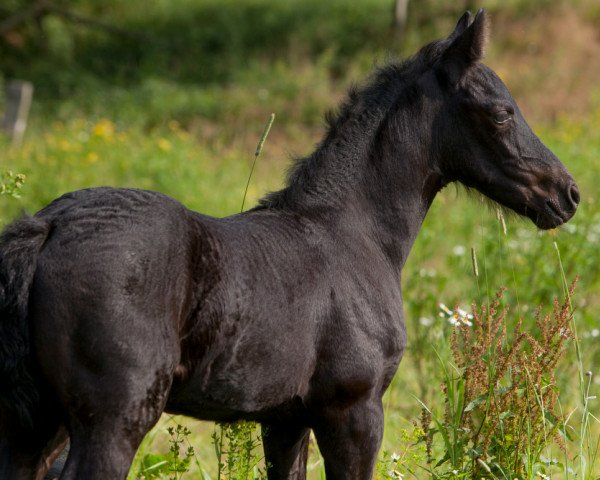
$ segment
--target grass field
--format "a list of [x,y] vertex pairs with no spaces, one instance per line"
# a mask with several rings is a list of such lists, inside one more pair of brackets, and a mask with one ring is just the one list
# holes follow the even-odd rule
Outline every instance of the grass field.
[[[34,79],[39,86],[26,141],[20,149],[11,148],[6,139],[0,140],[4,168],[27,175],[20,199],[0,196],[0,218],[6,222],[24,210],[32,213],[65,191],[100,185],[151,188],[173,196],[192,209],[220,217],[239,212],[257,140],[271,111],[278,115],[252,179],[246,205],[252,205],[261,195],[282,185],[290,156],[307,154],[319,139],[324,111],[335,107],[349,83],[365,76],[375,59],[384,60],[395,39],[389,31],[390,2],[362,0],[349,9],[346,2],[305,2],[246,1],[240,2],[187,2],[179,10],[166,2],[153,2],[143,20],[135,20],[136,2],[82,2],[86,12],[117,18],[129,29],[152,33],[153,41],[146,50],[50,19],[45,27],[50,39],[48,56],[38,58],[28,50],[7,55],[5,73]],[[599,22],[600,14],[593,2],[576,2],[575,14],[559,4],[536,11],[517,1],[502,4],[490,1],[494,31],[488,62],[508,83],[541,138],[565,164],[579,184],[583,200],[576,216],[568,225],[544,233],[532,224],[484,204],[478,194],[466,194],[461,188],[447,187],[434,201],[402,277],[409,341],[408,350],[385,398],[386,426],[383,450],[388,452],[377,471],[380,478],[471,478],[450,459],[436,466],[451,449],[441,436],[444,420],[433,435],[432,456],[436,461],[428,465],[421,427],[416,428],[425,404],[436,418],[442,419],[449,403],[442,390],[457,383],[460,369],[453,370],[452,336],[455,329],[439,305],[467,309],[489,305],[501,287],[506,288],[502,302],[510,308],[504,320],[507,332],[500,344],[510,348],[515,327],[521,318],[524,330],[539,338],[535,311],[552,312],[554,298],[564,301],[565,285],[580,277],[571,303],[576,337],[567,340],[565,354],[541,388],[555,390],[567,425],[564,451],[552,440],[521,478],[599,479],[598,445],[600,408],[595,396],[600,389],[600,306],[597,244],[600,238],[600,210],[597,197],[600,167],[600,93],[595,75],[600,73],[600,45],[589,41],[586,33]],[[143,444],[138,461],[147,453],[167,453],[169,446],[166,428],[182,422],[193,431],[187,438],[196,449],[187,479],[200,469],[215,479],[217,468],[211,437],[213,425],[165,416]],[[427,23],[425,14],[413,14],[421,23],[411,28],[401,50],[406,52],[452,28],[454,11]],[[173,54],[165,56],[162,41],[175,31],[187,32],[170,46]],[[310,458],[310,475],[317,479],[324,473],[316,451]],[[239,28],[232,28],[226,13],[236,12]],[[214,28],[190,28],[194,20]],[[550,101],[566,92],[571,92],[563,102]],[[478,277],[473,272],[472,251],[477,259]],[[481,478],[504,478],[496,475],[480,471]],[[540,29],[556,37],[545,41]],[[255,25],[246,25],[244,18],[255,18]],[[564,51],[564,43],[573,46],[573,53]],[[525,353],[531,358],[535,350],[527,346]],[[560,24],[574,29],[561,33]],[[133,479],[140,468],[137,463],[132,470]],[[322,17],[340,20],[320,23]],[[462,441],[458,432],[453,447]]]

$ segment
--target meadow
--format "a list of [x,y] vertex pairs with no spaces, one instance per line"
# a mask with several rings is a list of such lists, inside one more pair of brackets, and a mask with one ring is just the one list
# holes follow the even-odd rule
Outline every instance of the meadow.
[[[541,139],[564,163],[577,181],[583,198],[574,220],[555,230],[539,232],[534,225],[488,203],[478,194],[450,185],[439,194],[426,218],[402,277],[409,345],[400,367],[384,400],[387,421],[377,478],[511,478],[600,479],[599,445],[600,307],[597,245],[600,238],[600,210],[596,196],[600,179],[600,91],[598,86],[600,42],[589,33],[600,24],[600,11],[593,1],[570,2],[515,1],[482,3],[492,12],[492,38],[487,62],[505,80]],[[143,43],[71,25],[51,17],[45,20],[46,52],[36,51],[34,30],[21,32],[24,47],[0,43],[4,79],[16,76],[34,81],[37,93],[24,145],[14,149],[6,138],[0,139],[3,169],[25,175],[25,184],[0,197],[0,218],[4,223],[24,212],[33,212],[66,191],[101,185],[149,188],[172,196],[190,208],[218,217],[239,213],[257,141],[271,112],[277,116],[250,182],[245,208],[283,184],[290,157],[308,154],[323,132],[323,114],[337,105],[351,83],[362,80],[374,66],[392,56],[409,54],[426,41],[447,34],[461,9],[430,0],[411,13],[412,23],[401,42],[391,30],[391,3],[375,0],[316,2],[262,0],[185,2],[176,7],[165,1],[153,1],[139,18],[137,2],[79,2],[81,12],[118,20],[122,26],[145,35]],[[260,478],[259,438],[251,425],[219,426],[165,415],[143,443],[129,477],[135,478]],[[323,463],[314,444],[309,461],[309,477],[323,478]],[[2,181],[10,185],[15,177],[5,176]],[[571,295],[568,287],[579,278]]]

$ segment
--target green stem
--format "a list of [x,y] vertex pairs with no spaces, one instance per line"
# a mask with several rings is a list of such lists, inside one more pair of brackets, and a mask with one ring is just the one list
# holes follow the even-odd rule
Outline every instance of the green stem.
[[264,130],[262,135],[258,143],[255,153],[254,159],[245,189],[241,206],[240,213],[243,212],[246,198],[251,178],[258,158],[262,150],[265,141],[273,124],[275,118],[275,114],[271,113]]

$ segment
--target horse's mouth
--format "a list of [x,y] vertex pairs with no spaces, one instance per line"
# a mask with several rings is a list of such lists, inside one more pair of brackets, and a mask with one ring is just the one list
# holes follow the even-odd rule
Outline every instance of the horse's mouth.
[[526,207],[527,216],[531,219],[538,228],[545,230],[556,228],[569,220],[574,215],[575,210],[568,212],[561,209],[550,199],[546,199],[542,208],[531,208]]

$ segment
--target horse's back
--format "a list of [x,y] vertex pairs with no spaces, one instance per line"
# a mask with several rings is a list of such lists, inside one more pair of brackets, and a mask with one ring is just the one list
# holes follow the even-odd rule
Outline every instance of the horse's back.
[[35,215],[51,223],[52,233],[48,241],[59,242],[62,249],[80,249],[85,248],[96,251],[105,248],[111,248],[114,254],[115,249],[134,243],[136,247],[167,245],[177,246],[177,242],[182,240],[180,229],[186,227],[190,220],[190,212],[177,201],[157,192],[143,190],[102,187],[76,191],[65,194],[52,202]]

